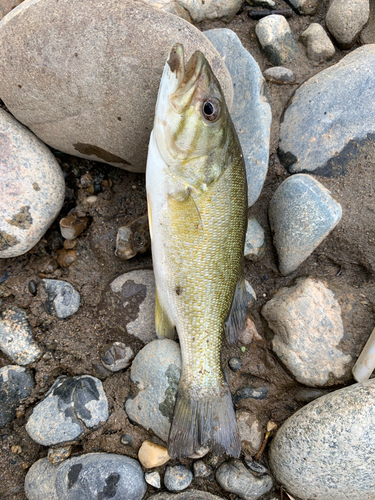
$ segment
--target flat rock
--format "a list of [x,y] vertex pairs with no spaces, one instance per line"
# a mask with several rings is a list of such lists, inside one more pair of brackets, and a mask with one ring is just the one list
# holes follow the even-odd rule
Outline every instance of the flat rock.
[[244,156],[248,186],[248,207],[252,206],[258,199],[267,174],[268,167],[270,132],[272,118],[270,105],[265,94],[264,78],[256,61],[242,45],[238,37],[231,29],[216,29],[203,32],[216,48],[226,65],[232,78],[234,93],[233,106],[230,113],[239,138]]
[[273,65],[278,66],[285,64],[292,61],[297,51],[295,40],[287,21],[283,16],[272,14],[261,19],[257,24],[255,28],[256,35],[263,50],[270,61]]
[[139,391],[135,398],[126,400],[125,409],[130,419],[148,430],[150,429],[165,442],[167,441],[170,425],[172,419],[176,393],[181,371],[181,358],[179,345],[170,339],[154,340],[144,347],[137,355],[133,361],[131,369],[131,380],[137,384]]
[[204,491],[189,489],[189,490],[176,494],[165,492],[158,493],[149,497],[150,500],[219,500],[222,498]]
[[127,332],[146,343],[156,339],[155,322],[155,282],[153,270],[137,270],[123,274],[110,283],[110,292],[111,296],[104,305],[104,309],[111,307],[119,311],[118,316],[121,323],[126,326]]
[[250,217],[248,220],[245,243],[244,255],[247,260],[257,261],[264,255],[265,247],[265,234],[263,228],[255,217]]
[[135,460],[126,456],[106,453],[91,453],[71,458],[56,467],[49,464],[48,459],[44,458],[32,465],[25,479],[25,492],[28,500],[39,500],[43,499],[56,500],[103,500],[107,499],[118,500],[141,500],[146,493],[146,485],[140,464]]
[[16,307],[12,306],[5,310],[0,316],[0,349],[16,363],[19,365],[27,365],[33,362],[41,355],[41,351],[33,339],[31,329],[26,315],[24,311]]
[[285,111],[283,121],[280,126],[279,158],[289,173],[304,172],[311,172],[318,175],[336,176],[345,174],[346,164],[360,155],[362,145],[373,144],[375,135],[375,117],[368,103],[372,101],[375,89],[375,45],[366,45],[355,50],[346,56],[338,63],[316,74],[297,89],[289,106]]
[[236,412],[236,418],[241,441],[241,447],[242,451],[252,456],[259,452],[263,441],[264,435],[263,428],[260,422],[255,415],[249,412],[243,410]]
[[70,283],[65,281],[52,279],[42,279],[41,282],[44,289],[47,295],[45,306],[48,313],[62,319],[62,318],[66,318],[78,311],[80,303],[80,295]]
[[164,477],[164,483],[166,487],[169,491],[177,492],[185,489],[189,486],[193,479],[193,475],[192,472],[182,465],[178,465],[174,466],[167,466],[166,471]]
[[348,49],[353,45],[361,31],[366,24],[369,18],[369,0],[353,0],[349,3],[345,0],[331,0],[328,11],[326,15],[326,25],[331,34],[342,49]]
[[16,414],[16,410],[19,405],[21,400],[29,396],[34,386],[34,380],[30,373],[27,372],[25,368],[17,366],[10,365],[0,368],[0,428],[5,426],[15,418]]
[[271,469],[277,480],[292,495],[305,500],[313,498],[317,500],[372,500],[375,496],[375,484],[374,480],[375,466],[375,378],[360,384],[355,384],[321,397],[305,406],[293,415],[283,424],[272,441],[269,454]]
[[77,377],[70,377],[62,376],[58,378],[47,393],[45,399],[35,407],[25,427],[30,437],[36,442],[45,446],[49,446],[74,440],[86,434],[86,428],[94,429],[100,426],[108,419],[109,413],[108,402],[101,381],[89,375],[84,375]]
[[265,70],[263,74],[267,81],[279,84],[293,84],[297,81],[295,75],[292,70],[291,70],[282,66],[275,66]]
[[307,54],[308,58],[319,63],[332,59],[335,53],[335,48],[329,37],[323,27],[318,23],[313,23],[301,34],[300,39],[306,47]]
[[223,89],[229,110],[232,106],[233,90],[230,76],[218,53],[199,30],[181,18],[151,7],[140,0],[105,1],[85,0],[72,4],[71,0],[61,0],[57,3],[46,0],[26,0],[0,22],[0,44],[2,48],[0,97],[14,116],[31,130],[45,143],[60,151],[137,172],[145,172],[149,137],[153,126],[154,112],[162,72],[170,50],[176,40],[184,45],[187,60],[197,48],[206,55]]
[[289,3],[298,10],[299,13],[306,15],[311,15],[315,13],[319,4],[319,0],[289,0]]
[[314,387],[336,385],[343,382],[342,378],[349,375],[351,370],[351,356],[343,353],[339,346],[344,337],[344,328],[341,315],[341,308],[332,291],[327,288],[323,283],[312,278],[300,279],[296,285],[289,288],[281,288],[276,294],[262,309],[262,314],[266,319],[270,328],[275,334],[272,343],[272,349],[293,374],[300,383]]
[[330,196],[330,192],[321,184],[311,176],[304,174],[299,174],[287,178],[276,190],[269,204],[268,216],[273,237],[273,241],[278,257],[280,274],[287,275],[294,271],[313,251],[339,222],[342,214],[341,206]]
[[223,463],[216,471],[216,478],[220,486],[226,491],[237,495],[246,500],[255,500],[257,499],[272,489],[273,485],[272,478],[268,475],[264,475],[260,477],[256,476],[250,471],[238,460],[231,460]]
[[[64,200],[65,184],[61,170],[55,158],[47,147],[28,130],[4,110],[0,108],[0,147],[1,151],[0,166],[0,184],[2,188],[2,193],[0,199],[0,258],[7,258],[22,255],[32,248],[42,237],[61,209]],[[2,75],[9,74],[9,70],[2,69]]]

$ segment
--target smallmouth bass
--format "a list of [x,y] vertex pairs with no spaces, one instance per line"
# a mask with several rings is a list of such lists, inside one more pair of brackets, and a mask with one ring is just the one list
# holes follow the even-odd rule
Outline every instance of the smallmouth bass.
[[245,325],[247,304],[243,268],[244,245],[247,222],[247,188],[245,168],[241,147],[227,108],[220,85],[204,55],[198,51],[194,53],[185,67],[183,46],[177,43],[171,51],[162,76],[156,107],[154,125],[150,139],[146,175],[148,210],[156,288],[156,330],[159,338],[173,338],[176,327],[181,347],[182,369],[168,442],[168,452],[171,457],[182,458],[208,448],[218,454],[224,453],[237,457],[241,448],[231,396],[220,365],[222,335],[225,330],[228,342],[235,342]]

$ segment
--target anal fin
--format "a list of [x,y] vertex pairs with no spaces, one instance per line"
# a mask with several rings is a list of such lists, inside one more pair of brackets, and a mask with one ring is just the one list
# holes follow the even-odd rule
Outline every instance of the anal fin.
[[238,340],[244,330],[246,325],[246,321],[248,304],[246,292],[245,279],[242,271],[238,280],[231,309],[227,320],[224,327],[227,340],[229,344],[231,344]]
[[170,321],[168,316],[161,305],[160,302],[157,289],[156,289],[155,312],[155,319],[156,333],[159,338],[168,338],[173,339],[175,335],[175,328]]

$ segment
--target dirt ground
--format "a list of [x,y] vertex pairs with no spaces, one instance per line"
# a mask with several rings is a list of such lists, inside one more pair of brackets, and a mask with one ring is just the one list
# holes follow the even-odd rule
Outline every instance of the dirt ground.
[[[105,289],[114,278],[130,270],[152,268],[151,253],[139,255],[128,261],[122,261],[114,255],[117,228],[146,213],[145,176],[54,152],[64,172],[67,188],[66,198],[62,211],[44,237],[31,251],[20,257],[0,260],[0,309],[14,304],[27,311],[35,340],[45,353],[41,359],[29,366],[34,375],[36,384],[31,396],[19,407],[16,419],[0,430],[0,500],[25,500],[23,486],[28,467],[47,454],[48,449],[33,442],[26,433],[24,425],[33,409],[59,375],[89,374],[101,378],[110,403],[110,417],[105,425],[74,445],[73,454],[98,451],[124,454],[136,458],[141,441],[154,436],[128,421],[123,404],[132,390],[128,370],[112,374],[102,367],[100,356],[104,349],[114,341],[123,341],[137,352],[143,347],[142,342],[129,335],[122,325],[127,320],[120,315],[109,320],[110,312],[105,306]],[[334,58],[327,63],[319,65],[308,60],[303,46],[299,44],[299,56],[288,67],[296,73],[297,83],[293,85],[266,84],[273,117],[268,176],[260,198],[248,212],[257,218],[266,231],[267,245],[265,256],[258,262],[246,262],[245,275],[256,292],[258,300],[250,312],[264,341],[255,341],[242,352],[240,344],[223,347],[223,367],[231,356],[242,358],[242,368],[236,373],[228,373],[232,392],[247,383],[267,381],[270,395],[264,400],[243,400],[238,407],[252,411],[265,426],[270,419],[279,424],[314,397],[315,391],[296,383],[269,348],[272,336],[260,314],[261,308],[280,287],[292,284],[297,277],[312,276],[324,281],[335,293],[342,307],[346,335],[341,347],[357,356],[375,324],[375,228],[373,199],[375,186],[375,154],[371,145],[365,145],[357,158],[348,164],[346,175],[335,178],[317,177],[343,207],[343,218],[337,227],[296,271],[284,278],[280,275],[268,225],[267,208],[273,193],[288,174],[278,160],[277,152],[280,117],[290,98],[299,85],[314,74],[337,62],[349,52],[337,50]],[[70,282],[81,295],[81,306],[76,314],[64,320],[56,319],[46,313],[40,288],[35,296],[29,292],[29,281],[39,282],[42,277],[64,279]],[[58,236],[58,221],[88,196],[87,190],[97,196],[97,202],[82,208],[90,219],[89,228],[78,238],[73,265],[65,268],[56,263],[63,243]],[[224,27],[234,30],[264,72],[271,65],[262,53],[255,35],[256,21],[249,18],[247,11],[260,8],[246,7],[230,22],[204,22],[198,27],[203,30]],[[314,21],[323,25],[328,1],[322,1],[316,16],[300,16],[294,12],[288,20],[296,39]],[[194,480],[191,487],[207,491],[234,500],[234,496],[224,492],[212,478]],[[375,42],[373,17],[371,18],[366,40]],[[135,438],[131,446],[121,444],[120,439],[126,433]],[[11,360],[0,352],[0,367],[11,364]],[[290,7],[283,0],[275,0],[278,8]],[[22,453],[11,453],[13,445],[21,445]],[[259,460],[267,466],[267,450]],[[149,485],[146,498],[156,491]],[[91,174],[92,180],[87,184],[87,173]],[[276,488],[276,496],[283,494]],[[190,467],[192,461],[184,460]],[[164,466],[159,469],[163,476]]]

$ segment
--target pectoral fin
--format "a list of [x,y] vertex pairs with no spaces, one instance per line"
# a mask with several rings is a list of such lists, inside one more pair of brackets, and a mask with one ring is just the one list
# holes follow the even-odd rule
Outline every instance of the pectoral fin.
[[233,301],[230,313],[224,327],[227,341],[231,344],[238,340],[242,333],[245,328],[246,323],[247,311],[247,298],[246,293],[245,280],[243,272],[242,272],[239,279],[237,284]]
[[157,290],[156,290],[155,313],[155,321],[156,331],[158,338],[168,338],[173,339],[175,335],[175,328],[170,321],[168,316],[165,312],[160,303]]

